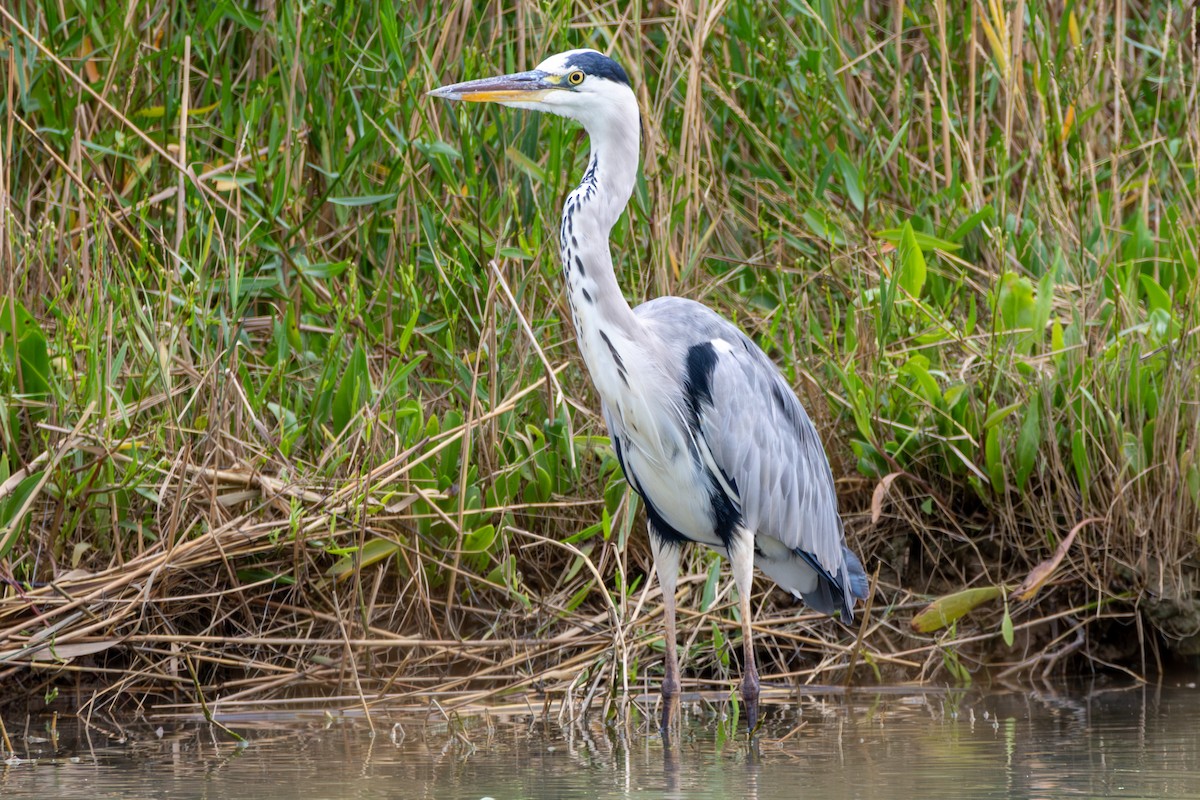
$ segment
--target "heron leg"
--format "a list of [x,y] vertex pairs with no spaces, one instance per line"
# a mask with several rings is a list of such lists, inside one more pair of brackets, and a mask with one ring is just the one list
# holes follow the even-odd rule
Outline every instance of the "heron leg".
[[678,707],[680,688],[679,670],[677,654],[676,613],[676,590],[680,551],[678,546],[661,540],[655,533],[651,532],[652,549],[659,582],[663,594],[664,612],[664,676],[661,689],[662,701],[661,732],[666,737]]
[[754,653],[750,597],[752,588],[754,548],[753,533],[744,529],[739,529],[729,547],[731,567],[738,594],[738,601],[743,633],[743,666],[742,697],[746,712],[749,734],[754,735],[758,721],[759,682]]

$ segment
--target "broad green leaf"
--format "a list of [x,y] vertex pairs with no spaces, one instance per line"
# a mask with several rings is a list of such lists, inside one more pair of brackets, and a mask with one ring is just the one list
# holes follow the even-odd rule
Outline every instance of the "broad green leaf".
[[1193,464],[1188,465],[1185,476],[1185,481],[1193,503],[1200,504],[1200,466]]
[[51,368],[46,337],[37,321],[20,302],[3,298],[0,302],[0,339],[10,360],[19,360],[20,372],[20,383],[17,388],[19,393],[35,397],[43,397],[49,393]]
[[1006,487],[1004,467],[1001,452],[999,436],[1000,426],[994,426],[987,429],[985,441],[985,459],[988,475],[994,491],[999,494],[1003,493]]
[[[104,146],[85,139],[80,141],[81,146],[87,149],[110,157],[122,159],[132,162],[137,160],[131,155],[126,153],[122,153],[109,147]],[[162,107],[158,107],[160,111]]]
[[18,519],[18,515],[25,503],[43,478],[44,471],[38,471],[22,479],[11,493],[0,501],[0,559],[4,559],[13,548],[23,527],[22,523],[26,518]]
[[[952,252],[961,249],[961,245],[951,241],[943,239],[912,229],[910,221],[906,223],[913,235],[913,239],[922,251],[932,251],[939,250],[945,252]],[[892,228],[876,231],[874,236],[899,247],[904,237],[904,227],[900,228]]]
[[332,401],[332,419],[335,432],[340,434],[358,412],[369,401],[371,387],[365,351],[360,343],[356,345],[347,364],[337,391]]
[[[438,458],[438,473],[441,478],[449,482],[457,481],[460,473],[463,437],[458,435],[442,450]],[[448,409],[441,420],[442,430],[451,430],[461,425],[463,418],[462,413],[456,409]]]
[[236,570],[238,581],[242,584],[252,584],[269,581],[283,585],[295,585],[296,581],[294,576],[261,567],[250,567]]
[[707,612],[712,606],[715,599],[719,582],[720,570],[721,562],[715,559],[710,565],[703,589],[700,607],[701,612]]
[[840,227],[822,210],[810,207],[803,213],[802,217],[812,233],[819,238],[833,245],[846,245],[848,238]]
[[572,543],[583,541],[579,549],[582,555],[574,558],[571,565],[558,581],[560,585],[568,583],[575,577],[586,564],[586,558],[594,551],[594,545],[586,540],[592,538],[600,529],[599,523],[588,527],[586,535],[572,537],[568,537],[565,541]]
[[396,9],[392,0],[383,0],[378,5],[378,17],[383,38],[388,50],[393,57],[401,58],[403,52],[401,47],[398,30]]
[[964,590],[937,598],[911,620],[911,626],[916,632],[929,633],[948,627],[964,615],[980,605],[993,600],[1001,596],[1003,590],[998,586],[987,586]]
[[885,165],[889,163],[891,159],[908,129],[911,119],[906,119],[892,138],[884,153],[881,164]]
[[898,276],[900,284],[908,294],[915,298],[919,298],[926,279],[926,264],[923,254],[915,236],[910,222],[906,220],[901,230],[901,236],[898,248]]
[[427,155],[444,156],[452,160],[461,160],[461,153],[457,149],[447,142],[438,141],[427,143],[416,141],[413,143],[416,148]]
[[990,205],[986,205],[972,214],[956,227],[948,238],[954,242],[960,242],[973,230],[981,223],[990,221],[994,215],[994,210]]
[[306,259],[297,258],[295,262],[298,270],[308,277],[318,279],[337,278],[350,266],[350,261],[326,262],[309,263]]
[[861,214],[865,207],[865,196],[860,181],[859,170],[850,159],[840,149],[835,153],[835,158],[847,195],[855,209]]
[[853,353],[857,350],[858,342],[858,317],[857,312],[853,305],[848,305],[842,321],[843,323],[843,351],[846,353]]
[[527,485],[523,495],[525,502],[532,502],[541,503],[546,502],[551,498],[552,479],[548,471],[541,465],[533,464],[532,478]]
[[480,553],[485,552],[490,548],[496,537],[496,531],[494,525],[487,524],[471,532],[464,538],[463,545],[463,552],[468,553]]
[[214,7],[214,13],[219,13],[221,18],[236,22],[252,31],[257,32],[261,30],[263,26],[261,18],[249,9],[236,2],[222,3]]
[[1032,327],[1034,311],[1034,296],[1032,283],[1026,278],[1010,271],[1005,273],[1001,278],[998,296],[998,308],[1003,329],[1008,330],[1019,328]]
[[929,359],[922,355],[918,354],[913,356],[901,367],[900,371],[911,376],[916,383],[922,397],[932,404],[940,404],[942,400],[942,393],[936,381],[929,372]]
[[327,202],[336,205],[346,207],[358,207],[374,205],[385,203],[393,200],[397,197],[397,193],[393,192],[392,193],[342,197],[328,197]]
[[290,347],[299,353],[303,353],[303,341],[301,337],[299,322],[299,316],[296,311],[293,303],[288,302],[286,306],[285,315],[285,337]]
[[33,330],[41,332],[41,327],[37,325],[37,321],[32,314],[25,310],[25,306],[17,300],[11,300],[6,297],[0,297],[0,333],[15,338],[23,338],[26,332]]
[[1148,310],[1152,312],[1160,309],[1170,314],[1172,304],[1169,295],[1151,275],[1141,274],[1139,277],[1146,300]]
[[948,387],[943,394],[944,400],[948,408],[954,409],[960,400],[964,400],[973,395],[968,390],[968,385],[959,382]]
[[49,394],[51,368],[47,341],[39,327],[27,329],[17,343],[21,369],[19,391],[23,394],[33,397],[44,397]]
[[1050,269],[1039,282],[1034,307],[1033,318],[1031,326],[1034,342],[1040,344],[1043,340],[1044,330],[1049,321],[1054,297],[1055,276],[1054,271]]
[[984,425],[984,429],[989,429],[994,427],[1013,412],[1021,407],[1023,403],[1014,403],[992,411],[985,420]]
[[592,591],[592,583],[588,582],[570,597],[565,605],[565,609],[569,612],[574,611],[579,607]]
[[1084,431],[1077,430],[1072,434],[1071,443],[1071,457],[1080,491],[1086,496],[1090,482],[1090,470]]
[[1041,427],[1040,420],[1041,406],[1039,394],[1035,393],[1028,406],[1018,435],[1016,451],[1017,461],[1016,483],[1019,491],[1023,491],[1027,481],[1035,465],[1041,442]]
[[[358,564],[361,569],[379,562],[399,551],[400,546],[392,540],[380,538],[374,538],[366,542],[358,553]],[[325,576],[339,580],[353,573],[355,566],[355,553],[349,553],[341,558],[326,570]]]
[[397,346],[399,354],[403,356],[407,351],[409,343],[420,315],[420,308],[414,308],[399,338]]
[[863,390],[859,389],[855,392],[851,409],[855,419],[857,429],[866,441],[874,440],[874,435],[868,398]]
[[1051,350],[1056,353],[1061,353],[1065,348],[1065,341],[1063,327],[1059,321],[1056,320],[1051,323]]

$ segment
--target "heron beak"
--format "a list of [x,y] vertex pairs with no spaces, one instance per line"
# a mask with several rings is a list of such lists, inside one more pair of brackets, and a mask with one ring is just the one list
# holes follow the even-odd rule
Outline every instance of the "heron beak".
[[557,77],[543,71],[533,70],[524,72],[476,80],[444,86],[428,92],[430,96],[451,100],[459,100],[469,102],[536,102],[541,100],[550,92],[560,88],[557,83]]

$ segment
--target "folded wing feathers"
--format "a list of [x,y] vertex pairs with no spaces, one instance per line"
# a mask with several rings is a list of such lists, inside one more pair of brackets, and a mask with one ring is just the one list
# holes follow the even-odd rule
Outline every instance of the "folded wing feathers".
[[841,588],[847,568],[840,517],[837,512],[835,490],[829,465],[815,428],[789,386],[758,347],[738,341],[734,347],[721,348],[711,379],[712,409],[704,415],[702,431],[716,463],[737,481],[744,524],[759,534],[774,537],[792,549],[811,555],[827,576]]

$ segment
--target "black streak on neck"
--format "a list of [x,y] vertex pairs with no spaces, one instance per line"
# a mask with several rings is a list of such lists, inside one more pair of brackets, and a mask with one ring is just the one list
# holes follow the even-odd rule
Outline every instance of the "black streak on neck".
[[600,335],[607,347],[615,363],[620,377],[627,388],[629,388],[629,384],[626,372],[626,368],[620,355],[608,336],[603,330],[600,330]]

